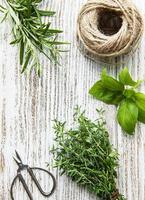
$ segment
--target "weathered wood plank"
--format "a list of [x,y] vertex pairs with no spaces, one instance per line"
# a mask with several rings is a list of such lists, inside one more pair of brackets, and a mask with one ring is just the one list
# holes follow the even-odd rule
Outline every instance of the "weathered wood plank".
[[[96,101],[87,94],[90,87],[99,77],[102,67],[100,64],[94,62],[82,55],[77,47],[76,36],[76,25],[77,15],[81,6],[86,0],[52,0],[43,2],[42,7],[56,9],[57,16],[53,20],[53,25],[63,29],[62,39],[64,39],[71,42],[69,53],[64,53],[61,61],[62,67],[55,67],[45,58],[41,56],[42,65],[44,65],[44,71],[41,79],[37,78],[34,73],[28,78],[20,73],[17,48],[9,45],[10,39],[10,27],[8,23],[3,23],[0,27],[0,42],[1,46],[0,57],[0,144],[0,200],[10,200],[9,191],[11,183],[16,171],[16,166],[12,158],[15,148],[19,151],[25,161],[29,163],[33,166],[37,166],[46,167],[46,162],[52,163],[52,155],[49,154],[49,149],[52,145],[53,141],[53,124],[52,119],[57,118],[63,120],[67,120],[70,124],[72,123],[73,109],[76,104],[80,105],[87,110],[88,116],[95,119],[96,115],[95,108],[103,106],[106,110],[107,126],[110,132],[111,141],[118,150],[120,154],[120,166],[118,172],[118,183],[120,191],[124,193],[128,200],[145,200],[145,134],[145,125],[139,125],[136,131],[135,137],[128,137],[124,136],[120,128],[115,121],[116,108],[113,106],[107,106],[102,103]],[[49,200],[96,200],[94,196],[78,186],[65,176],[59,177],[58,170],[50,168],[57,178],[57,190]],[[135,53],[130,56],[128,65],[135,78],[145,78],[145,41],[144,37],[141,46]],[[26,196],[21,187],[17,185],[16,200],[26,200]],[[144,0],[134,0],[145,16],[145,7]],[[117,73],[123,66],[115,68],[108,68],[111,74],[117,75]],[[35,187],[33,191],[36,200],[43,199]],[[48,187],[47,177],[44,177],[43,184]],[[145,92],[145,84],[140,88]]]

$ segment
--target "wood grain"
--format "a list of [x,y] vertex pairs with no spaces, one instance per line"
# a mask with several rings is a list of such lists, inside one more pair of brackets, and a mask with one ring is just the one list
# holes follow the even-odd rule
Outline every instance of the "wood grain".
[[[112,106],[108,106],[93,99],[87,94],[90,87],[99,77],[102,67],[100,64],[94,62],[82,55],[77,47],[76,36],[76,23],[78,11],[86,0],[52,0],[43,2],[42,8],[51,8],[56,11],[57,15],[52,21],[54,27],[61,27],[64,31],[61,38],[71,42],[69,53],[64,53],[61,60],[62,66],[53,66],[45,57],[41,56],[41,62],[44,67],[43,74],[41,79],[37,78],[33,72],[30,77],[20,74],[20,68],[18,60],[18,49],[9,45],[11,39],[10,32],[10,25],[6,22],[0,25],[0,104],[0,200],[10,200],[9,191],[12,180],[16,174],[17,167],[12,158],[15,148],[19,151],[25,162],[33,166],[47,167],[47,163],[52,163],[52,155],[48,152],[53,143],[53,124],[52,119],[57,118],[61,120],[67,120],[69,126],[72,122],[74,105],[80,105],[87,110],[87,115],[93,119],[97,116],[94,108],[103,106],[106,110],[105,114],[111,141],[118,150],[120,154],[120,166],[118,170],[118,184],[120,191],[126,196],[128,200],[145,200],[145,126],[140,124],[137,126],[135,137],[124,136],[120,128],[115,121],[116,108]],[[85,190],[79,187],[68,178],[64,176],[60,177],[58,171],[49,166],[49,170],[56,176],[57,182],[57,188],[54,194],[48,199],[53,200],[94,200],[97,198]],[[145,38],[144,36],[141,45],[134,54],[130,55],[128,66],[134,77],[140,79],[145,77]],[[28,197],[18,184],[15,189],[16,191],[16,200],[24,200]],[[145,7],[144,0],[134,0],[141,12],[145,15]],[[116,76],[123,65],[113,68],[108,66],[108,71],[112,74]],[[33,187],[34,200],[43,200],[43,198],[39,193],[35,187]],[[48,186],[48,178],[44,176],[43,183],[46,189]],[[140,90],[145,91],[145,84],[143,84]],[[27,183],[31,184],[29,178]],[[120,58],[123,62],[124,57]],[[0,4],[4,2],[0,0]]]

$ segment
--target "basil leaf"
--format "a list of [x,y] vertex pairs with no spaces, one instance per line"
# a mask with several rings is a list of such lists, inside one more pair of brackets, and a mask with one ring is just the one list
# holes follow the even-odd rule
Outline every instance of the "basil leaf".
[[138,119],[139,121],[145,123],[145,94],[140,93],[136,93],[135,95],[135,99],[136,105],[137,105],[139,110]]
[[135,91],[131,89],[127,89],[125,90],[124,90],[123,94],[126,98],[130,98],[134,99],[135,93]]
[[145,94],[141,93],[136,93],[135,96],[135,101],[139,109],[143,110],[145,113]]
[[139,108],[138,118],[138,122],[139,121],[145,124],[145,111],[144,111]]
[[134,81],[133,80],[129,72],[127,67],[126,67],[120,72],[119,77],[119,79],[122,84],[132,86],[134,86],[138,83]]
[[138,110],[137,106],[132,100],[126,99],[121,103],[121,104],[118,110],[117,118],[119,123],[123,130],[129,134],[133,134],[133,132],[134,132],[138,117]]
[[118,81],[112,77],[107,75],[106,70],[103,70],[102,72],[101,79],[104,87],[112,91],[123,91],[124,89],[124,88],[123,84]]
[[123,97],[122,93],[119,91],[120,92],[111,91],[104,87],[104,85],[102,81],[98,81],[98,83],[97,81],[89,91],[89,93],[99,100],[100,100],[108,104],[118,105],[121,101],[122,101]]

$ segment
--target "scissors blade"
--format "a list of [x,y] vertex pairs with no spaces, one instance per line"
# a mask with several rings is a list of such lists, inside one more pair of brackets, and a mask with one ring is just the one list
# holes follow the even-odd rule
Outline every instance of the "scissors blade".
[[17,160],[14,156],[13,158],[14,160],[18,166],[21,164],[18,160],[17,162]]
[[19,165],[23,164],[21,159],[17,151],[15,151],[16,155],[16,157],[13,157],[13,158],[18,166],[21,166]]
[[15,149],[16,156],[21,163],[22,163],[22,161],[20,157],[20,156],[16,150]]

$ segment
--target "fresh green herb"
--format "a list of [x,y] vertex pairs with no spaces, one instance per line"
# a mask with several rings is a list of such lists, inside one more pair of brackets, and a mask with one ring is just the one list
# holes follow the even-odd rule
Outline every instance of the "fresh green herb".
[[99,119],[94,122],[90,120],[85,116],[85,112],[81,112],[78,106],[74,115],[75,129],[65,130],[65,124],[55,120],[54,131],[55,129],[55,141],[56,143],[52,150],[53,155],[54,153],[55,165],[53,165],[61,170],[61,175],[65,173],[67,175],[74,181],[80,185],[85,187],[91,192],[95,193],[99,197],[104,200],[126,200],[118,191],[116,187],[116,180],[117,176],[116,169],[118,166],[118,154],[116,150],[112,146],[109,141],[109,136],[107,131],[105,127],[105,122],[102,116],[102,111],[98,111],[100,115]]
[[110,104],[118,106],[117,117],[119,123],[123,130],[129,134],[133,134],[135,130],[136,125],[138,120],[139,121],[145,124],[145,94],[139,93],[135,89],[140,85],[142,81],[138,80],[137,82],[133,80],[127,68],[124,68],[119,74],[119,80],[117,80],[112,77],[107,75],[106,70],[103,70],[101,78],[102,79],[97,82],[96,82],[90,90],[89,93],[99,100],[102,101],[107,104]]
[[122,101],[119,107],[117,116],[118,120],[118,121],[126,132],[130,134],[134,131],[138,118],[138,109],[135,103],[130,99],[126,99]]
[[14,45],[19,44],[20,50],[20,64],[22,65],[22,69],[21,71],[22,73],[27,69],[29,64],[29,71],[33,68],[34,68],[39,76],[40,76],[42,69],[40,65],[39,57],[39,53],[41,53],[45,55],[48,59],[56,64],[58,63],[58,59],[60,55],[61,49],[58,48],[59,45],[66,44],[65,42],[61,42],[57,40],[58,33],[62,33],[62,31],[57,29],[53,29],[51,28],[51,24],[50,22],[46,23],[43,22],[42,18],[43,16],[47,17],[51,17],[55,15],[55,12],[51,11],[47,11],[41,10],[38,7],[42,0],[7,0],[6,3],[7,7],[0,6],[0,11],[4,13],[4,16],[2,20],[3,22],[8,16],[12,23],[12,31],[14,38],[14,39],[10,44]]

